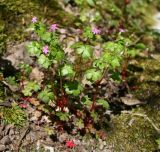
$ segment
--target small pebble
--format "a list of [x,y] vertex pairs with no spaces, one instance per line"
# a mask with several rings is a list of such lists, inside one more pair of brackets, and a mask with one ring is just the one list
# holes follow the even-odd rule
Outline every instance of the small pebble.
[[11,142],[10,138],[8,137],[10,136],[4,136],[0,141],[1,144],[6,145],[10,144]]
[[0,144],[0,152],[5,151],[6,150],[6,146],[2,144]]
[[61,143],[65,142],[68,137],[68,134],[66,133],[64,133],[60,135],[59,138],[58,138]]

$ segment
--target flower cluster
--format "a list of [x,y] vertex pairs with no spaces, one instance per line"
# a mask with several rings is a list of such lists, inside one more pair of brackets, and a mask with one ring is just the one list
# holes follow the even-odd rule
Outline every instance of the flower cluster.
[[[92,33],[96,35],[101,34],[101,30],[95,27],[93,27],[91,31]],[[49,31],[52,32],[53,32],[58,29],[58,24],[55,23],[51,25]],[[46,45],[42,48],[43,53],[46,55],[49,53],[49,47],[50,46]],[[32,23],[36,23],[37,21],[37,17],[34,16],[32,19]]]

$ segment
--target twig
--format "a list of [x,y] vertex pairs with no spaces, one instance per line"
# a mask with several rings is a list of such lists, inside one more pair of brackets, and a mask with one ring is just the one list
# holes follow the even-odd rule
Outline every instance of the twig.
[[159,134],[160,134],[160,130],[153,122],[148,116],[143,114],[137,113],[132,113],[128,111],[121,111],[124,113],[130,114],[134,116],[137,116],[145,118],[147,121],[148,119],[148,121],[157,132]]

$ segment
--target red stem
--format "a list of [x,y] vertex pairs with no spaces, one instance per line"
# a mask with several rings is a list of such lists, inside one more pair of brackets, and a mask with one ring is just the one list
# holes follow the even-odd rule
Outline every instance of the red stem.
[[91,107],[90,111],[93,111],[94,110],[96,105],[97,93],[95,93],[93,99],[92,107]]

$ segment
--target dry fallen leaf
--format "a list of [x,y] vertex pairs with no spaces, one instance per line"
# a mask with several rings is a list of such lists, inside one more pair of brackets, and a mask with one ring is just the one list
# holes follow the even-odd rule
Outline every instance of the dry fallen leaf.
[[36,106],[40,105],[40,102],[35,98],[30,98],[29,101],[32,105]]
[[0,112],[0,118],[3,118],[3,112]]
[[31,121],[38,121],[42,114],[42,112],[36,110],[36,111],[33,112],[31,117],[30,120]]
[[40,85],[41,83],[42,82],[44,77],[44,73],[40,71],[36,66],[34,69],[33,67],[31,74],[30,72],[30,76],[29,76],[31,80],[36,80]]
[[122,104],[123,102],[125,105],[132,106],[146,103],[144,102],[143,102],[133,97],[133,96],[129,94],[125,97],[121,97]]

